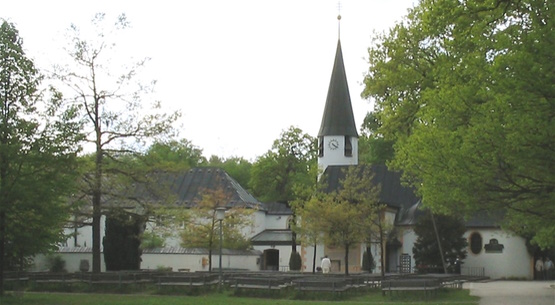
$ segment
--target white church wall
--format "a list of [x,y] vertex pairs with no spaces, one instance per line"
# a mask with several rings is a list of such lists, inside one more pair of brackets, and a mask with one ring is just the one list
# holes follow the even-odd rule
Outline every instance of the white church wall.
[[[77,247],[92,247],[92,226],[88,225],[77,229],[77,233],[73,228],[64,228],[64,235],[72,235],[65,242],[64,246],[71,247],[75,247],[75,243]],[[105,216],[101,216],[100,229],[101,241],[105,234]],[[92,222],[92,219],[88,219],[87,222]],[[76,237],[72,236],[75,235]]]
[[267,224],[266,226],[267,219],[266,214],[264,211],[258,210],[253,213],[252,218],[252,227],[250,227],[244,228],[242,233],[249,238],[267,229]]
[[[160,267],[168,267],[175,271],[185,270],[190,272],[209,271],[208,258],[208,254],[143,254],[142,257],[141,269],[154,270],[158,269]],[[222,269],[239,269],[253,271],[259,270],[260,256],[258,255],[222,255]],[[217,250],[212,255],[212,267],[216,270],[219,266],[219,255]]]
[[[265,250],[278,250],[279,252],[279,259],[277,268],[281,271],[288,271],[289,269],[289,260],[292,252],[292,248],[291,245],[285,245],[267,246],[263,246],[257,245],[259,246],[253,246],[253,249],[262,252],[263,254]],[[300,251],[300,246],[298,246],[297,251]],[[264,266],[259,266],[260,269]]]
[[[303,245],[301,249],[301,256],[303,263],[302,272],[312,272],[313,268],[314,254],[314,245]],[[325,254],[324,245],[320,244],[316,246],[316,257],[315,266],[320,268],[321,261]]]
[[416,264],[413,253],[412,249],[416,241],[417,237],[417,236],[413,229],[409,227],[401,227],[400,230],[400,240],[402,244],[401,250],[401,254],[409,254],[411,257],[411,272],[415,271]]
[[264,218],[265,229],[268,230],[283,230],[288,228],[288,223],[289,215],[266,215],[265,220]]
[[[202,271],[208,271],[208,255],[196,254],[142,254],[141,269],[150,270],[155,270],[162,267],[170,268],[174,271],[185,270],[193,272]],[[240,269],[252,271],[260,270],[260,255],[222,255],[222,265],[224,269]],[[57,253],[65,262],[65,268],[67,272],[78,272],[81,260],[89,260],[89,272],[92,267],[92,253]],[[33,266],[30,271],[46,271],[49,269],[48,258],[44,255],[39,255],[35,257]],[[212,256],[213,269],[219,267],[219,255],[217,250]],[[101,268],[102,272],[106,272],[103,255],[101,255]]]
[[[67,272],[76,272],[80,271],[79,269],[81,260],[88,260],[89,264],[89,271],[93,270],[92,269],[92,253],[88,252],[78,253],[80,252],[71,253],[60,252],[52,255],[59,255],[65,263],[65,268]],[[34,272],[47,271],[49,270],[48,256],[41,254],[34,257],[34,263],[30,270]],[[101,254],[101,271],[104,272],[106,271],[103,254]]]
[[[524,238],[520,237],[498,229],[469,229],[464,236],[469,239],[469,247],[467,257],[464,261],[463,268],[463,272],[472,268],[484,268],[485,275],[493,279],[510,278],[520,278],[533,279],[533,257],[528,253]],[[470,246],[470,235],[474,233],[479,233],[482,237],[482,246],[481,251],[477,254],[472,253]],[[492,239],[496,239],[503,248],[501,252],[491,252],[486,251],[485,247]]]

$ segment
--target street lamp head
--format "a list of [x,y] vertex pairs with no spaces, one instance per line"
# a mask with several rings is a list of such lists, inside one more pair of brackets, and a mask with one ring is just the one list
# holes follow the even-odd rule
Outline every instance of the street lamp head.
[[219,207],[217,208],[216,209],[216,218],[218,221],[222,221],[223,220],[225,216],[226,208],[224,207]]

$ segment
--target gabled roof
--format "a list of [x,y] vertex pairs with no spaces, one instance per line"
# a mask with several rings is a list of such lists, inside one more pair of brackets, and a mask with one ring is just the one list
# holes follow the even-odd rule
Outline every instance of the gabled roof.
[[[363,169],[370,166],[372,172],[374,173],[373,182],[381,185],[380,199],[380,203],[386,204],[391,207],[399,209],[404,208],[408,208],[418,202],[419,200],[412,189],[401,184],[401,173],[397,172],[389,171],[385,165],[351,165]],[[327,188],[326,191],[336,190],[341,186],[340,182],[345,178],[345,171],[349,166],[328,166],[325,171],[323,177],[327,180],[326,184]]]
[[293,213],[291,209],[287,204],[279,202],[271,202],[269,203],[263,203],[263,207],[269,215],[292,215]]
[[318,136],[335,135],[344,135],[358,137],[358,135],[355,123],[348,86],[344,65],[340,40],[338,41],[335,60],[330,82],[329,88],[322,120]]
[[[486,211],[479,211],[474,213],[469,217],[465,220],[465,224],[466,228],[499,228],[500,224],[503,219],[503,215],[502,211],[497,211],[493,213]],[[422,215],[428,211],[422,206],[422,202],[418,201],[417,203],[407,208],[402,209],[399,213],[396,220],[396,225],[405,226],[414,226]]]
[[228,193],[229,201],[225,204],[229,207],[238,206],[257,209],[264,208],[260,202],[240,185],[240,184],[222,169],[215,167],[197,167],[184,172],[167,172],[155,174],[148,184],[155,184],[152,186],[146,186],[148,192],[143,184],[143,192],[138,196],[148,197],[150,201],[163,201],[164,195],[171,194],[165,198],[167,201],[169,197],[174,203],[188,207],[194,206],[200,201],[207,190],[214,190],[221,189]]
[[292,230],[264,230],[251,238],[252,245],[291,245],[292,241]]

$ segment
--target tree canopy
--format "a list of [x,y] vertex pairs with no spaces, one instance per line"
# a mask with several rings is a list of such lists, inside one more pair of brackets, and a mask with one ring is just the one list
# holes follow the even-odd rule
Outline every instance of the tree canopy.
[[[73,101],[80,107],[87,136],[85,140],[94,150],[94,160],[86,170],[83,186],[81,193],[90,200],[92,208],[92,272],[100,272],[101,242],[101,216],[110,210],[105,197],[111,193],[117,196],[115,188],[123,188],[125,184],[145,177],[142,167],[137,166],[136,157],[148,140],[174,135],[173,123],[180,116],[179,112],[167,113],[163,110],[160,102],[149,98],[154,88],[155,82],[146,83],[137,76],[148,60],[148,58],[129,63],[129,58],[121,57],[116,48],[119,33],[131,25],[125,15],[118,16],[114,24],[107,23],[105,14],[100,13],[95,15],[92,21],[92,36],[87,37],[82,34],[79,27],[72,23],[68,35],[69,39],[68,54],[73,62],[72,66],[57,67],[55,76],[74,92]],[[115,205],[118,200],[108,200]]]
[[0,19],[0,295],[3,294],[3,272],[6,267],[10,269],[21,269],[26,267],[27,259],[35,254],[53,249],[62,238],[63,223],[67,220],[67,198],[75,180],[76,157],[79,150],[80,125],[76,118],[76,109],[63,103],[61,94],[53,88],[45,92],[41,89],[42,75],[35,67],[33,61],[26,56],[23,47],[22,39],[14,25]]
[[[454,216],[440,215],[434,215],[437,231],[437,237],[432,220],[432,215],[428,210],[419,217],[414,229],[417,239],[413,247],[414,258],[419,271],[437,272],[442,269],[442,258],[447,262],[453,263],[458,260],[462,261],[466,256],[467,241],[464,235],[466,228],[463,220]],[[443,257],[440,253],[440,247],[438,243],[438,235],[443,253]]]
[[555,40],[553,8],[548,0],[490,0],[486,1],[422,0],[404,20],[386,33],[377,37],[374,46],[369,49],[369,70],[365,80],[364,97],[376,99],[376,115],[381,125],[379,130],[386,140],[394,141],[394,159],[388,164],[395,169],[403,171],[405,179],[416,188],[425,205],[439,212],[463,213],[470,215],[482,210],[505,213],[504,227],[522,235],[532,235],[534,243],[546,247],[555,246],[555,204],[555,140],[555,62],[553,55]]
[[349,273],[349,251],[351,247],[370,239],[380,228],[376,227],[375,220],[382,218],[381,211],[381,206],[378,201],[380,187],[375,185],[372,181],[373,175],[368,167],[359,167],[351,166],[346,169],[344,178],[340,182],[340,187],[336,190],[326,190],[326,176],[320,179],[320,189],[312,197],[302,204],[296,203],[295,210],[300,220],[300,225],[296,228],[304,240],[308,240],[310,244],[322,241],[328,246],[341,247],[345,250],[345,274]]
[[291,126],[280,135],[280,138],[275,140],[271,149],[265,154],[257,159],[252,168],[250,185],[254,195],[262,201],[271,201],[288,203],[294,199],[294,188],[300,185],[315,185],[314,176],[311,175],[311,168],[316,166],[316,142],[315,138],[303,132],[301,129]]
[[[191,216],[181,232],[181,246],[189,248],[201,248],[208,249],[209,271],[212,271],[212,254],[218,247],[220,225],[217,216],[217,208],[225,208],[230,200],[230,195],[223,189],[205,190],[200,201],[194,206],[190,208],[189,212]],[[252,226],[252,221],[251,216],[254,210],[240,207],[234,207],[226,210],[225,215],[225,219],[221,222],[222,228],[222,247],[229,249],[238,249],[243,250],[251,248],[250,241],[244,234],[243,230]]]

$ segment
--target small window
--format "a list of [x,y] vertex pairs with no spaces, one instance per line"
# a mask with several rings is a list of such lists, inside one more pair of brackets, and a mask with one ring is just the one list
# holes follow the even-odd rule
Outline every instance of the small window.
[[351,140],[349,136],[345,136],[345,144],[344,155],[348,157],[351,157],[352,155],[352,145]]
[[325,156],[324,155],[324,141],[323,137],[319,137],[318,152],[319,152],[318,156],[321,157]]
[[470,249],[473,254],[478,254],[481,252],[483,244],[483,242],[482,238],[480,234],[476,232],[477,233],[472,233],[470,237]]

